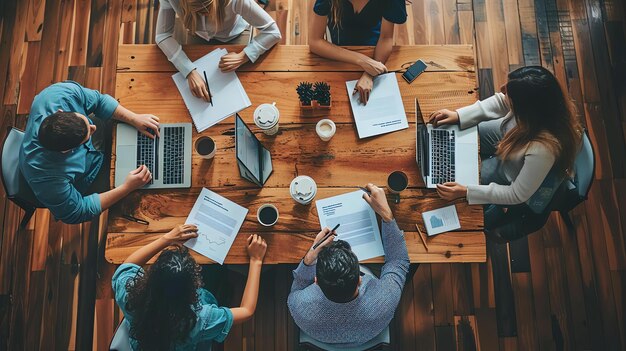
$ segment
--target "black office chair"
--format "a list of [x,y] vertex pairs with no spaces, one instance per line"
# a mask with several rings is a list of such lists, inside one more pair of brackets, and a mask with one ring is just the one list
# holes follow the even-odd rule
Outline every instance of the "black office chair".
[[2,181],[7,197],[26,212],[25,213],[19,227],[24,228],[28,223],[37,208],[45,208],[37,199],[21,173],[19,166],[19,152],[24,136],[24,132],[16,128],[9,127],[3,144],[0,162],[0,169],[2,177]]

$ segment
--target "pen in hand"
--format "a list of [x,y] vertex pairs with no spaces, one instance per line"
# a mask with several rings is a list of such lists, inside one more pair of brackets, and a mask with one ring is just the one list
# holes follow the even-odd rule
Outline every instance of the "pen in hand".
[[207,76],[206,71],[203,71],[205,82],[208,94],[209,94],[209,102],[213,107],[212,96],[208,82],[208,80]]
[[329,238],[332,236],[335,231],[340,225],[341,224],[337,224],[333,229],[316,244],[313,246],[312,250],[315,250],[323,243]]

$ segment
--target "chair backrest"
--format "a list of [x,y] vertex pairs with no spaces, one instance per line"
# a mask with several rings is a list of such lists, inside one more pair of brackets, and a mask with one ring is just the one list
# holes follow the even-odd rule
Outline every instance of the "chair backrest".
[[18,165],[19,157],[19,152],[24,136],[23,132],[15,128],[9,128],[2,148],[2,155],[0,160],[2,175],[2,180],[6,193],[9,198],[13,197],[19,194],[20,186],[20,179],[21,173]]
[[594,151],[586,130],[583,134],[581,148],[575,160],[574,167],[575,175],[574,182],[578,190],[578,194],[583,200],[587,198],[592,183],[594,178],[595,168],[595,158]]
[[109,348],[110,350],[121,351],[133,351],[130,343],[130,328],[129,323],[126,322],[126,319],[123,319],[118,326],[112,339]]

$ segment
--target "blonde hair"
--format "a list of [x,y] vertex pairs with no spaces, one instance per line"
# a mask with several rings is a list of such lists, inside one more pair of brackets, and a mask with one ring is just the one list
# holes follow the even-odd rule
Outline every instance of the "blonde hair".
[[332,0],[331,2],[332,24],[332,28],[337,28],[335,27],[341,28],[341,27],[342,5],[341,0]]
[[230,0],[180,0],[181,18],[186,29],[195,35],[197,24],[198,13],[205,12],[209,14],[209,21],[213,21],[216,28],[220,28],[224,20],[225,14],[225,8],[230,2]]

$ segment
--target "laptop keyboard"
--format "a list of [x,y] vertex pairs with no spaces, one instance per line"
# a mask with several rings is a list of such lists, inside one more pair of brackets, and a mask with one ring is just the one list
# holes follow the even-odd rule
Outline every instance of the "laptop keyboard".
[[181,126],[179,127],[164,127],[163,130],[162,136],[164,144],[164,153],[163,158],[164,162],[163,173],[163,184],[183,184],[185,159],[184,155],[185,137],[185,128]]
[[431,172],[430,172],[432,184],[439,184],[447,182],[451,182],[455,180],[455,132],[441,129],[433,129],[431,132]]
[[[143,165],[147,166],[150,171],[154,173],[155,151],[155,140],[150,138],[139,132],[137,132],[137,167]],[[153,178],[146,184],[153,184],[154,175]]]

